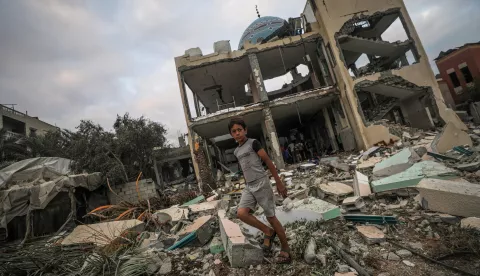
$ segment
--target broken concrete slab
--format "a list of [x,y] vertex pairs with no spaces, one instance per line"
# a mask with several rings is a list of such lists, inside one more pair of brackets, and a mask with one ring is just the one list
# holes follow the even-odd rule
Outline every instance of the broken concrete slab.
[[372,181],[371,186],[375,192],[379,192],[409,187],[413,187],[417,185],[422,179],[426,178],[445,179],[445,180],[449,179],[458,178],[458,172],[443,165],[439,163],[431,161],[423,161],[415,164],[403,172],[387,177],[378,180]]
[[326,184],[320,184],[319,187],[325,194],[333,196],[336,201],[337,199],[337,201],[343,197],[344,197],[353,193],[353,188],[345,184],[338,182],[330,182]]
[[200,203],[204,201],[205,201],[205,197],[202,195],[199,196],[187,202],[180,206],[181,207],[186,207],[191,205]]
[[106,245],[109,244],[124,233],[128,231],[141,232],[145,229],[145,223],[139,220],[133,219],[131,220],[113,221],[94,224],[84,225],[79,225],[63,240],[61,244],[66,245],[92,243],[98,246]]
[[193,232],[195,232],[197,238],[199,242],[203,245],[207,243],[211,238],[213,235],[213,228],[210,224],[213,219],[213,215],[206,215],[208,216],[203,216],[196,219],[193,223],[193,224],[188,225],[178,233],[179,239],[181,239],[186,236]]
[[369,182],[368,176],[365,175],[357,171],[355,171],[353,186],[354,190],[354,194],[357,196],[362,196],[360,197],[366,196],[370,196],[368,195],[372,194],[371,188]]
[[177,222],[184,219],[188,219],[189,210],[187,208],[171,207],[167,209],[160,210],[154,213],[154,216],[164,214],[170,215],[172,223],[173,222]]
[[222,252],[225,251],[223,244],[223,243],[220,237],[214,237],[210,243],[209,247],[210,253],[214,255]]
[[468,134],[468,133],[456,127],[453,123],[449,122],[440,133],[436,136],[431,145],[434,151],[440,153],[445,153],[451,149],[456,146],[462,146],[467,145],[471,147],[473,146],[472,140]]
[[429,178],[421,180],[416,187],[419,191],[418,199],[422,207],[429,210],[465,217],[480,217],[480,185],[456,181],[452,181]]
[[367,139],[369,146],[372,146],[383,142],[387,146],[390,142],[390,137],[391,135],[388,128],[382,125],[371,125],[366,128]]
[[393,175],[404,171],[409,168],[418,161],[421,159],[414,150],[410,148],[406,148],[394,155],[389,158],[385,159],[380,162],[376,164],[373,170],[373,175],[376,177],[385,177]]
[[258,246],[250,244],[248,240],[243,234],[240,229],[239,225],[225,218],[220,220],[220,224],[221,238],[228,258],[232,267],[236,268],[247,267],[251,265],[255,265],[263,263],[263,250]]
[[381,230],[374,226],[356,226],[357,230],[367,242],[368,244],[372,244],[385,242],[385,238],[384,234]]
[[189,205],[188,207],[192,213],[196,213],[200,212],[213,210],[216,209],[219,204],[220,204],[221,200],[216,200],[214,201],[209,201],[197,204]]
[[337,159],[327,158],[322,158],[321,160],[320,158],[320,163],[323,164],[327,165],[340,170],[347,172],[350,170],[350,166],[347,164],[340,162],[338,158]]
[[[277,207],[275,212],[278,219],[283,225],[303,220],[309,221],[328,220],[336,218],[341,215],[341,211],[339,207],[325,201],[312,197],[308,198],[308,203],[305,203],[305,200],[300,200],[293,203],[293,208],[287,212],[283,211],[283,207],[281,206]],[[259,231],[259,230],[246,224],[241,226],[248,230],[249,234],[256,235]],[[260,221],[267,225],[270,225],[264,214],[263,216],[256,216]]]
[[480,168],[480,162],[473,162],[471,163],[463,164],[455,166],[456,169],[463,171],[471,172],[475,172],[479,170]]
[[384,158],[380,157],[372,157],[367,160],[362,161],[361,163],[357,165],[357,169],[362,169],[373,168],[377,163],[381,162]]
[[461,228],[472,228],[477,230],[480,231],[480,218],[478,217],[469,217],[461,220]]
[[347,211],[361,210],[365,207],[365,203],[362,198],[358,196],[353,196],[355,197],[350,197],[343,200],[342,205]]

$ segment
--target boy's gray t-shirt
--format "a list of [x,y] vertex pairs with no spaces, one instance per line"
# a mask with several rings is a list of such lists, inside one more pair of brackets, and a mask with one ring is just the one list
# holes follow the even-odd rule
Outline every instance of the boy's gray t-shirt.
[[260,143],[257,140],[248,138],[246,142],[235,149],[234,154],[238,160],[240,165],[243,172],[244,177],[247,184],[251,184],[258,180],[263,178],[267,176],[266,172],[263,167],[261,158],[258,156],[257,152],[262,148]]

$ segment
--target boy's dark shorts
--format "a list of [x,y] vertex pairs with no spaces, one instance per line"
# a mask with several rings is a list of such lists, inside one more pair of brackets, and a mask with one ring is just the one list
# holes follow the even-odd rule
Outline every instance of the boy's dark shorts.
[[270,179],[266,176],[267,177],[262,178],[251,183],[246,184],[246,186],[243,190],[239,205],[239,208],[248,208],[254,211],[257,203],[259,205],[263,208],[266,217],[271,217],[275,216],[275,207],[274,194],[270,183]]

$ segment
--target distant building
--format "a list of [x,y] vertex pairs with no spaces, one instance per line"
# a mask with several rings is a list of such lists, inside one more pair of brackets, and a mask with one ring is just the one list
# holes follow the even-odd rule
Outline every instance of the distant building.
[[469,89],[468,88],[474,85],[474,81],[476,78],[480,78],[480,42],[475,43],[468,43],[460,47],[448,50],[444,52],[442,51],[435,60],[441,77],[447,84],[452,97],[455,103],[459,104],[469,99],[469,94],[465,92]]
[[38,135],[42,135],[49,131],[54,131],[58,130],[58,127],[39,120],[38,117],[32,117],[25,113],[20,112],[8,107],[4,105],[0,105],[0,129],[6,129],[10,135],[20,135],[27,136]]

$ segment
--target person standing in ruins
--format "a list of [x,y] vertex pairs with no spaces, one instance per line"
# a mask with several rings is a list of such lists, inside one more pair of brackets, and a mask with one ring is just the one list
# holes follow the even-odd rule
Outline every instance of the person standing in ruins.
[[[277,263],[291,263],[292,259],[285,231],[281,223],[275,215],[275,205],[274,195],[269,178],[262,165],[262,161],[266,164],[275,180],[278,194],[285,198],[287,197],[287,190],[284,184],[281,180],[273,163],[266,152],[258,141],[247,137],[247,127],[245,122],[239,118],[233,118],[228,125],[229,132],[239,145],[235,150],[234,154],[238,160],[244,175],[246,186],[243,190],[237,213],[238,218],[249,225],[258,229],[264,233],[264,242],[262,245],[263,251],[271,251],[274,239],[278,234],[281,244],[281,250],[276,260]],[[269,223],[273,229],[263,223],[251,214],[255,209],[257,204],[261,206]]]

